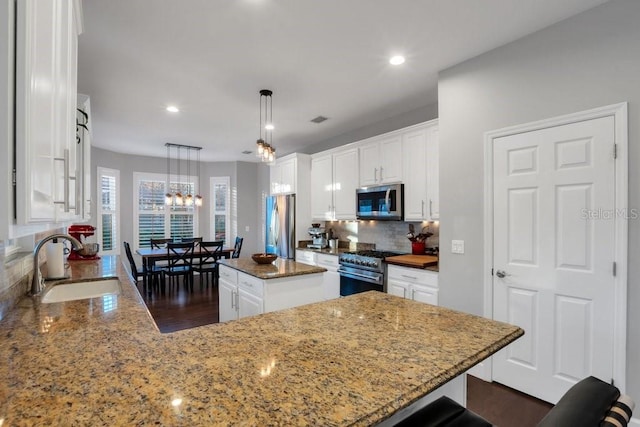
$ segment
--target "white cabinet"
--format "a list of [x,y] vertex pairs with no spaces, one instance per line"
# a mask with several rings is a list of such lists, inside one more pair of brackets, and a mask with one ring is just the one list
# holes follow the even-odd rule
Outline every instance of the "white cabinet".
[[339,263],[338,256],[326,254],[318,253],[316,255],[316,265],[326,268],[327,270],[324,274],[323,281],[324,299],[327,300],[338,298],[340,297],[340,277],[338,271]]
[[89,220],[91,217],[91,136],[92,126],[90,100],[88,96],[79,94],[78,99],[76,126],[76,154],[77,152],[76,167],[77,172],[76,179],[76,184],[77,214],[84,220]]
[[296,176],[297,158],[287,158],[285,159],[278,159],[275,164],[270,167],[271,194],[289,194],[296,193]]
[[434,305],[438,305],[438,273],[431,271],[393,265],[389,265],[387,273],[387,293],[409,299]]
[[228,266],[219,265],[219,321],[223,322],[311,303],[323,300],[322,273],[283,277],[264,280],[237,270]]
[[402,182],[403,176],[402,140],[400,135],[392,135],[373,139],[375,141],[367,143],[359,148],[360,157],[359,172],[359,180],[360,186],[368,186]]
[[405,220],[410,221],[435,220],[439,218],[438,205],[438,178],[439,174],[438,165],[438,152],[437,123],[433,121],[423,126],[418,126],[402,133],[402,145],[405,173],[405,199]]
[[296,251],[295,260],[298,262],[310,265],[316,265],[316,256],[315,252],[306,250],[296,249]]
[[356,148],[352,148],[312,157],[311,180],[311,193],[313,197],[311,201],[312,220],[356,220],[355,190],[358,186],[358,152]]
[[73,203],[75,170],[70,163],[74,154],[70,149],[75,147],[75,132],[77,80],[77,39],[81,20],[75,7],[77,3],[71,0],[55,0],[43,2],[35,0],[25,0],[17,2],[15,67],[16,71],[15,82],[16,207],[17,223],[21,225],[70,220],[76,217],[71,208]]

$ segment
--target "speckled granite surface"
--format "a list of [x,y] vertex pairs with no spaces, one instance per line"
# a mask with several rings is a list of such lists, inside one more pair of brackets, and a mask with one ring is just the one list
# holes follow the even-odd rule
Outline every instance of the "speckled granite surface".
[[236,259],[222,259],[218,261],[219,263],[253,276],[263,279],[272,279],[292,276],[321,273],[326,272],[326,268],[301,263],[291,260],[287,260],[279,258],[270,264],[258,264],[249,258],[240,258]]
[[121,277],[123,292],[120,296],[45,305],[26,297],[0,324],[0,379],[0,419],[3,426],[45,425],[50,426],[144,425],[189,426],[237,425],[250,426],[321,426],[372,425],[461,373],[524,333],[520,328],[376,292],[369,292],[226,323],[206,326],[169,334],[160,334],[118,260],[109,256],[96,266],[74,264],[74,279],[83,274],[109,277],[116,273]]

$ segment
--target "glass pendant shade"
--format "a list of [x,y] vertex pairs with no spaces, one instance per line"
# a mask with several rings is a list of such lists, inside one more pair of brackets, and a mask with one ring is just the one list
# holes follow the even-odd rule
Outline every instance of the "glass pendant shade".
[[198,195],[196,195],[195,198],[195,203],[194,201],[195,206],[200,207],[201,207],[203,203],[203,199],[202,196]]
[[166,193],[165,196],[165,204],[167,205],[171,205],[173,202],[173,195],[170,193]]
[[[264,89],[259,91],[260,95],[260,113],[259,134],[259,138],[256,143],[256,156],[263,162],[269,162],[271,163],[275,161],[275,150],[272,144],[272,139],[273,135],[272,130],[274,129],[272,111],[272,91],[270,90]],[[263,105],[264,107],[264,116],[263,113]],[[264,132],[264,140],[263,137],[263,130]],[[263,97],[264,99],[264,106],[263,103]]]

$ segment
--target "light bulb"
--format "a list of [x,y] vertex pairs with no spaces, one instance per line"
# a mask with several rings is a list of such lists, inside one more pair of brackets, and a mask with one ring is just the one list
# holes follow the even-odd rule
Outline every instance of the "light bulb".
[[179,192],[178,191],[175,195],[175,204],[179,206],[181,206],[184,204],[183,195]]
[[173,202],[173,198],[172,194],[168,193],[166,193],[165,196],[165,204],[167,205],[171,205]]
[[199,207],[203,205],[203,200],[202,196],[198,195],[196,195],[195,198],[195,206]]
[[185,199],[185,205],[188,206],[192,206],[194,202],[193,197],[191,194],[188,194]]

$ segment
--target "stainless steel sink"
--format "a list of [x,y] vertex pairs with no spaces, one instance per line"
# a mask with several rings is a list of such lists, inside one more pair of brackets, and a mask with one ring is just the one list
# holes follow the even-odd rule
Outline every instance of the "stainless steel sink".
[[56,285],[50,288],[43,296],[41,300],[42,303],[53,303],[60,302],[93,298],[108,295],[117,295],[121,293],[121,287],[118,279],[105,279],[107,280],[87,281],[68,283]]

